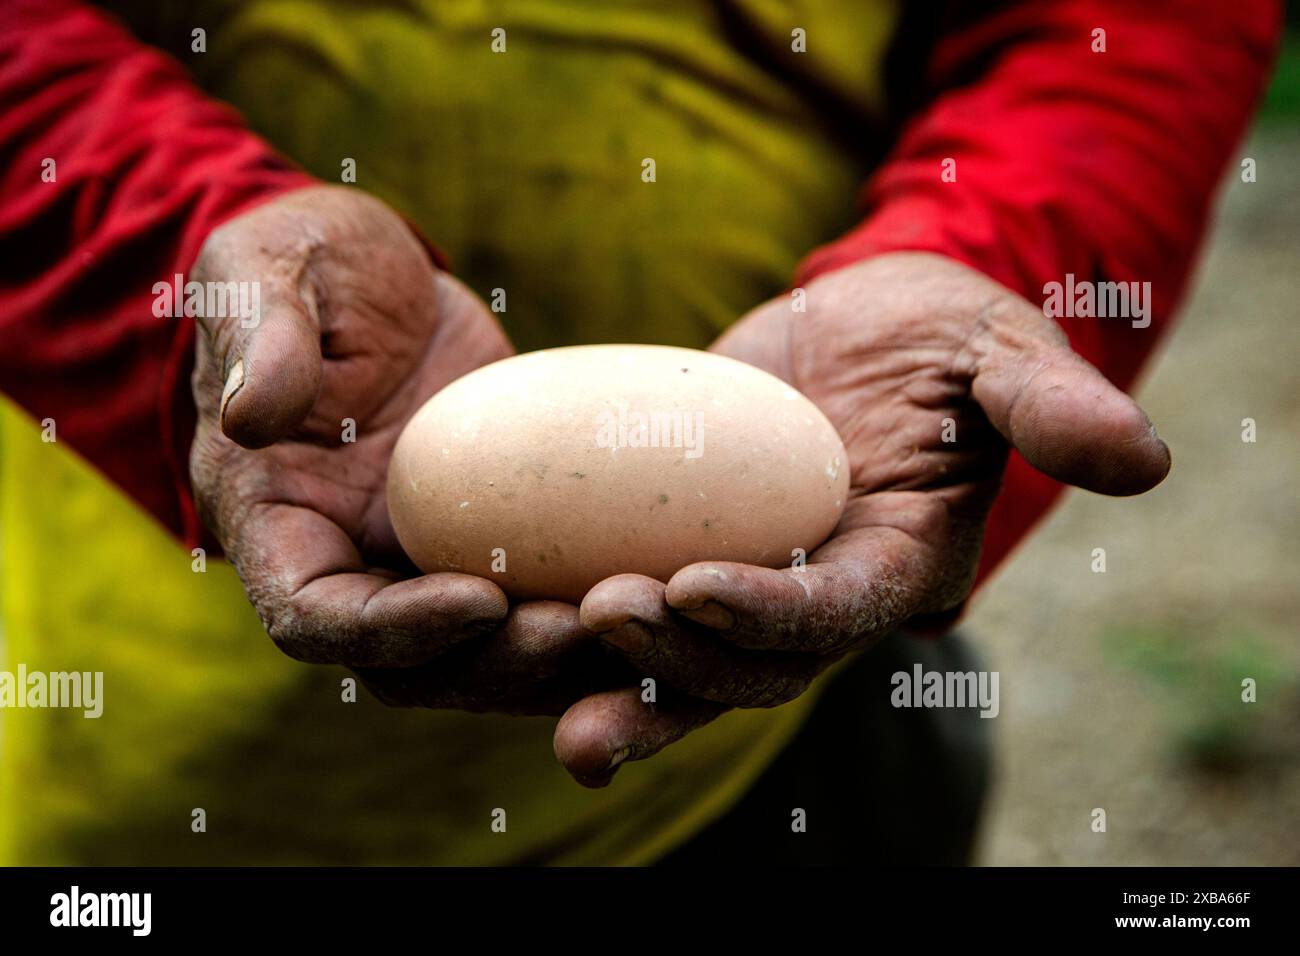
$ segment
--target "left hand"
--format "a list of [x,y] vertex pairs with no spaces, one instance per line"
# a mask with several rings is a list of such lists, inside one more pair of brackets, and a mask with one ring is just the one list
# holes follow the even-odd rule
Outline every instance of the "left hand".
[[631,573],[606,579],[586,594],[580,620],[646,674],[686,695],[647,708],[635,690],[606,692],[575,703],[557,727],[556,754],[579,779],[605,783],[622,760],[646,757],[730,707],[768,707],[792,700],[832,663],[914,618],[951,612],[963,603],[973,583],[987,517],[1000,486],[1009,448],[1014,447],[1037,469],[1063,482],[1110,495],[1133,495],[1155,487],[1170,470],[1170,453],[1139,406],[1069,348],[1065,334],[1039,308],[975,270],[936,254],[896,252],[826,274],[808,285],[805,313],[793,313],[788,295],[759,306],[724,334],[712,350],[764,368],[798,388],[822,409],[844,440],[851,467],[850,497],[836,530],[799,571],[714,561],[687,565],[666,583]]

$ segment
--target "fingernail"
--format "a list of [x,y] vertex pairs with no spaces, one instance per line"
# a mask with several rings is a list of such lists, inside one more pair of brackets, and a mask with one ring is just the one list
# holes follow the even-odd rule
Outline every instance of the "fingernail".
[[600,635],[602,639],[626,653],[633,654],[640,654],[649,650],[654,645],[654,639],[650,630],[638,621],[633,620],[625,623],[604,634]]
[[722,631],[728,631],[735,627],[736,621],[736,615],[728,608],[715,600],[709,600],[699,607],[681,612],[692,620],[714,629]]
[[227,376],[223,390],[220,407],[220,419],[223,424],[227,405],[234,395],[244,383],[244,368],[242,359],[238,359],[232,366]]
[[1150,417],[1143,410],[1143,413],[1146,418],[1149,435],[1152,439],[1161,440],[1156,427],[1156,426]]
[[628,746],[620,749],[615,752],[606,768],[606,773],[615,770],[631,753],[632,747]]

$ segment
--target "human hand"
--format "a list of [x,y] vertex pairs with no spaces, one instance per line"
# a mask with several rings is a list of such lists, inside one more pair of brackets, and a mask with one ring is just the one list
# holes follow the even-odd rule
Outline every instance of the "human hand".
[[[349,665],[385,703],[521,713],[558,713],[589,689],[610,686],[602,674],[619,667],[579,626],[577,608],[557,602],[528,602],[510,608],[503,592],[491,581],[460,573],[419,574],[402,552],[388,517],[385,482],[390,453],[403,426],[426,399],[457,377],[513,352],[498,324],[471,291],[435,266],[408,226],[385,204],[356,190],[317,186],[287,194],[224,224],[207,239],[190,277],[200,282],[260,282],[260,322],[242,322],[238,316],[200,318],[193,388],[199,418],[189,464],[199,512],[222,545],[274,642],[296,660]],[[346,419],[354,422],[355,440],[344,441]]]
[[764,368],[800,389],[824,411],[845,442],[851,468],[850,498],[832,537],[809,556],[803,571],[704,561],[682,568],[666,584],[640,575],[618,575],[596,585],[581,603],[581,621],[647,675],[688,695],[655,710],[653,737],[640,733],[650,710],[626,692],[580,701],[564,716],[556,739],[561,758],[605,782],[612,756],[630,747],[626,760],[647,756],[728,707],[771,707],[796,697],[833,662],[912,619],[949,612],[961,604],[972,586],[987,516],[999,489],[1009,447],[1013,446],[1037,469],[1064,482],[1110,495],[1138,494],[1160,483],[1171,465],[1168,450],[1136,403],[1070,350],[1063,332],[1038,308],[976,271],[937,254],[899,253],[880,257],[821,276],[806,288],[807,313],[793,314],[788,295],[759,306],[722,336],[713,350]]

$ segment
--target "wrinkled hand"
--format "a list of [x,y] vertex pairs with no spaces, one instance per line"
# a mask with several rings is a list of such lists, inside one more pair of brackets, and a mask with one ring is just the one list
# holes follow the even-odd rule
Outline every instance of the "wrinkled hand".
[[[1170,454],[1139,407],[1070,349],[1063,333],[1042,311],[976,271],[936,254],[891,254],[822,276],[807,287],[807,312],[795,314],[786,295],[757,308],[726,333],[712,349],[766,369],[800,389],[824,411],[845,442],[851,467],[851,493],[842,519],[830,539],[808,557],[806,570],[764,568],[724,562],[690,564],[664,583],[638,575],[618,575],[595,586],[581,604],[581,621],[646,674],[690,696],[650,710],[630,691],[605,694],[575,704],[561,722],[555,746],[563,761],[603,783],[620,759],[645,757],[731,706],[770,707],[797,697],[829,664],[920,615],[940,615],[961,605],[973,582],[986,520],[999,488],[1009,447],[1015,447],[1035,468],[1066,483],[1111,495],[1138,494],[1160,483],[1170,467]],[[952,419],[955,441],[944,442],[945,419]]]
[[[611,686],[600,674],[616,663],[579,626],[577,608],[557,602],[530,602],[510,608],[503,592],[491,581],[456,572],[421,576],[403,554],[388,518],[384,483],[391,450],[402,427],[426,399],[460,375],[512,353],[508,341],[486,308],[460,283],[436,269],[407,225],[384,204],[355,190],[321,186],[288,194],[227,223],[209,237],[189,278],[203,282],[260,282],[260,322],[210,316],[200,320],[193,388],[199,419],[191,456],[191,474],[200,513],[227,552],[273,641],[293,659],[351,666],[378,697],[391,704],[527,713],[558,713],[590,688]],[[355,422],[355,441],[344,441],[345,419]]]

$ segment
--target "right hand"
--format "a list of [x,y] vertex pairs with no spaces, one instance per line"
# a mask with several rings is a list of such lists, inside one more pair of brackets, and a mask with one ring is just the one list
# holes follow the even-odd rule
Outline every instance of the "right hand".
[[[389,457],[401,429],[423,402],[455,378],[512,353],[509,342],[485,306],[462,284],[436,268],[405,222],[383,203],[356,190],[323,186],[294,191],[229,221],[209,236],[189,277],[200,282],[260,282],[260,323],[245,329],[239,316],[200,318],[193,391],[199,417],[189,466],[200,515],[224,548],[270,636],[284,653],[301,661],[348,665],[385,703],[523,714],[558,714],[587,693],[627,683],[630,675],[580,626],[576,607],[558,602],[529,602],[510,607],[504,592],[489,580],[462,573],[420,574],[403,554],[388,517],[385,488]],[[345,418],[355,421],[355,441],[343,441]]]

